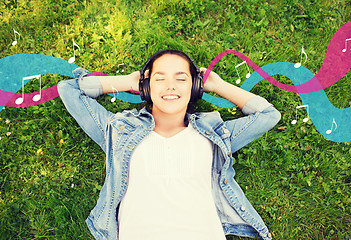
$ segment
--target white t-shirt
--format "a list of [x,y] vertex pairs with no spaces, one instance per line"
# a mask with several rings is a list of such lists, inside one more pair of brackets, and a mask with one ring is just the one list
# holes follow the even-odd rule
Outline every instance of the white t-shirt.
[[188,127],[174,136],[167,138],[161,136],[155,132],[151,132],[137,147],[132,155],[130,162],[129,179],[127,191],[120,204],[118,219],[119,223],[119,240],[165,240],[226,240],[215,206],[211,191],[211,173],[213,149],[212,143],[196,131],[189,122]]

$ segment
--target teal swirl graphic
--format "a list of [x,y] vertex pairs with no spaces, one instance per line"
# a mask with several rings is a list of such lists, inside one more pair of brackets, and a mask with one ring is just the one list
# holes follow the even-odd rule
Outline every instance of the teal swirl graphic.
[[[22,93],[15,93],[22,88],[24,77],[37,75],[54,74],[63,75],[73,77],[72,71],[79,66],[71,64],[64,60],[50,56],[35,54],[17,54],[0,59],[0,98],[1,112],[2,106],[21,107],[33,106],[52,99],[59,96],[58,95],[56,86],[41,90],[41,97],[39,101],[34,102],[32,97],[38,94],[39,92],[24,94],[24,100],[22,104],[15,103],[18,98],[23,97]],[[322,89],[318,91],[303,93],[299,93],[302,101],[304,105],[308,106],[308,113],[311,120],[319,132],[326,138],[335,142],[346,142],[351,141],[351,131],[349,119],[351,118],[351,108],[340,109],[333,106]],[[262,72],[270,76],[277,75],[283,75],[289,78],[293,82],[293,86],[302,84],[316,78],[311,71],[304,67],[295,68],[294,63],[282,62],[267,64],[251,74],[251,75],[240,87],[249,91],[259,82],[264,79]],[[211,103],[220,107],[227,108],[233,107],[234,104],[222,98],[218,98],[205,93],[203,99]],[[126,93],[119,93],[116,97],[124,101],[135,103],[141,102],[140,95]]]
[[[344,109],[336,108],[329,100],[323,89],[322,90],[308,93],[299,93],[301,99],[304,105],[308,106],[309,117],[318,131],[327,139],[336,142],[347,142],[351,141],[351,126],[350,122],[351,116],[351,107],[345,108]],[[273,63],[263,66],[262,69],[270,75],[283,75],[287,77],[296,85],[302,84],[307,82],[315,76],[310,70],[302,66],[296,69],[294,63],[280,62]],[[259,82],[264,79],[255,71],[240,87],[248,91],[249,91]]]

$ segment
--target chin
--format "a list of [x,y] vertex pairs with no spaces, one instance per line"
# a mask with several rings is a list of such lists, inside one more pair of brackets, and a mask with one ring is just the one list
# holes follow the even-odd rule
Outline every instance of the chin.
[[153,111],[160,112],[172,115],[177,114],[185,114],[187,110],[189,101],[184,101],[183,99],[181,100],[175,100],[167,101],[163,100],[159,101],[153,101],[153,108],[152,106]]
[[187,107],[183,108],[167,106],[157,107],[153,106],[153,111],[171,115],[180,114],[185,114],[187,109]]

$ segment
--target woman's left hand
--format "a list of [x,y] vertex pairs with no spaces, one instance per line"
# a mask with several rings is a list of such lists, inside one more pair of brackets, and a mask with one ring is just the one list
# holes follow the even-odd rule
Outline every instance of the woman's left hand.
[[[216,92],[216,87],[219,81],[223,81],[219,76],[218,74],[213,71],[211,71],[209,75],[204,84],[204,91],[207,92]],[[203,77],[207,69],[202,67],[201,66],[200,71],[200,72]]]
[[[251,98],[255,96],[254,94],[223,80],[218,74],[212,71],[211,71],[204,85],[204,91],[209,92],[213,92],[233,103],[241,109],[242,109]],[[200,73],[204,74],[206,72],[206,68],[200,68]]]

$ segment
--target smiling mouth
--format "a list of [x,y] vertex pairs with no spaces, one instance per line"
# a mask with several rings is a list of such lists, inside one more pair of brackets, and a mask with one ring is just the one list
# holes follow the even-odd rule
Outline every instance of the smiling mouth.
[[181,96],[173,95],[166,95],[161,97],[166,100],[173,100],[181,98],[179,97]]

